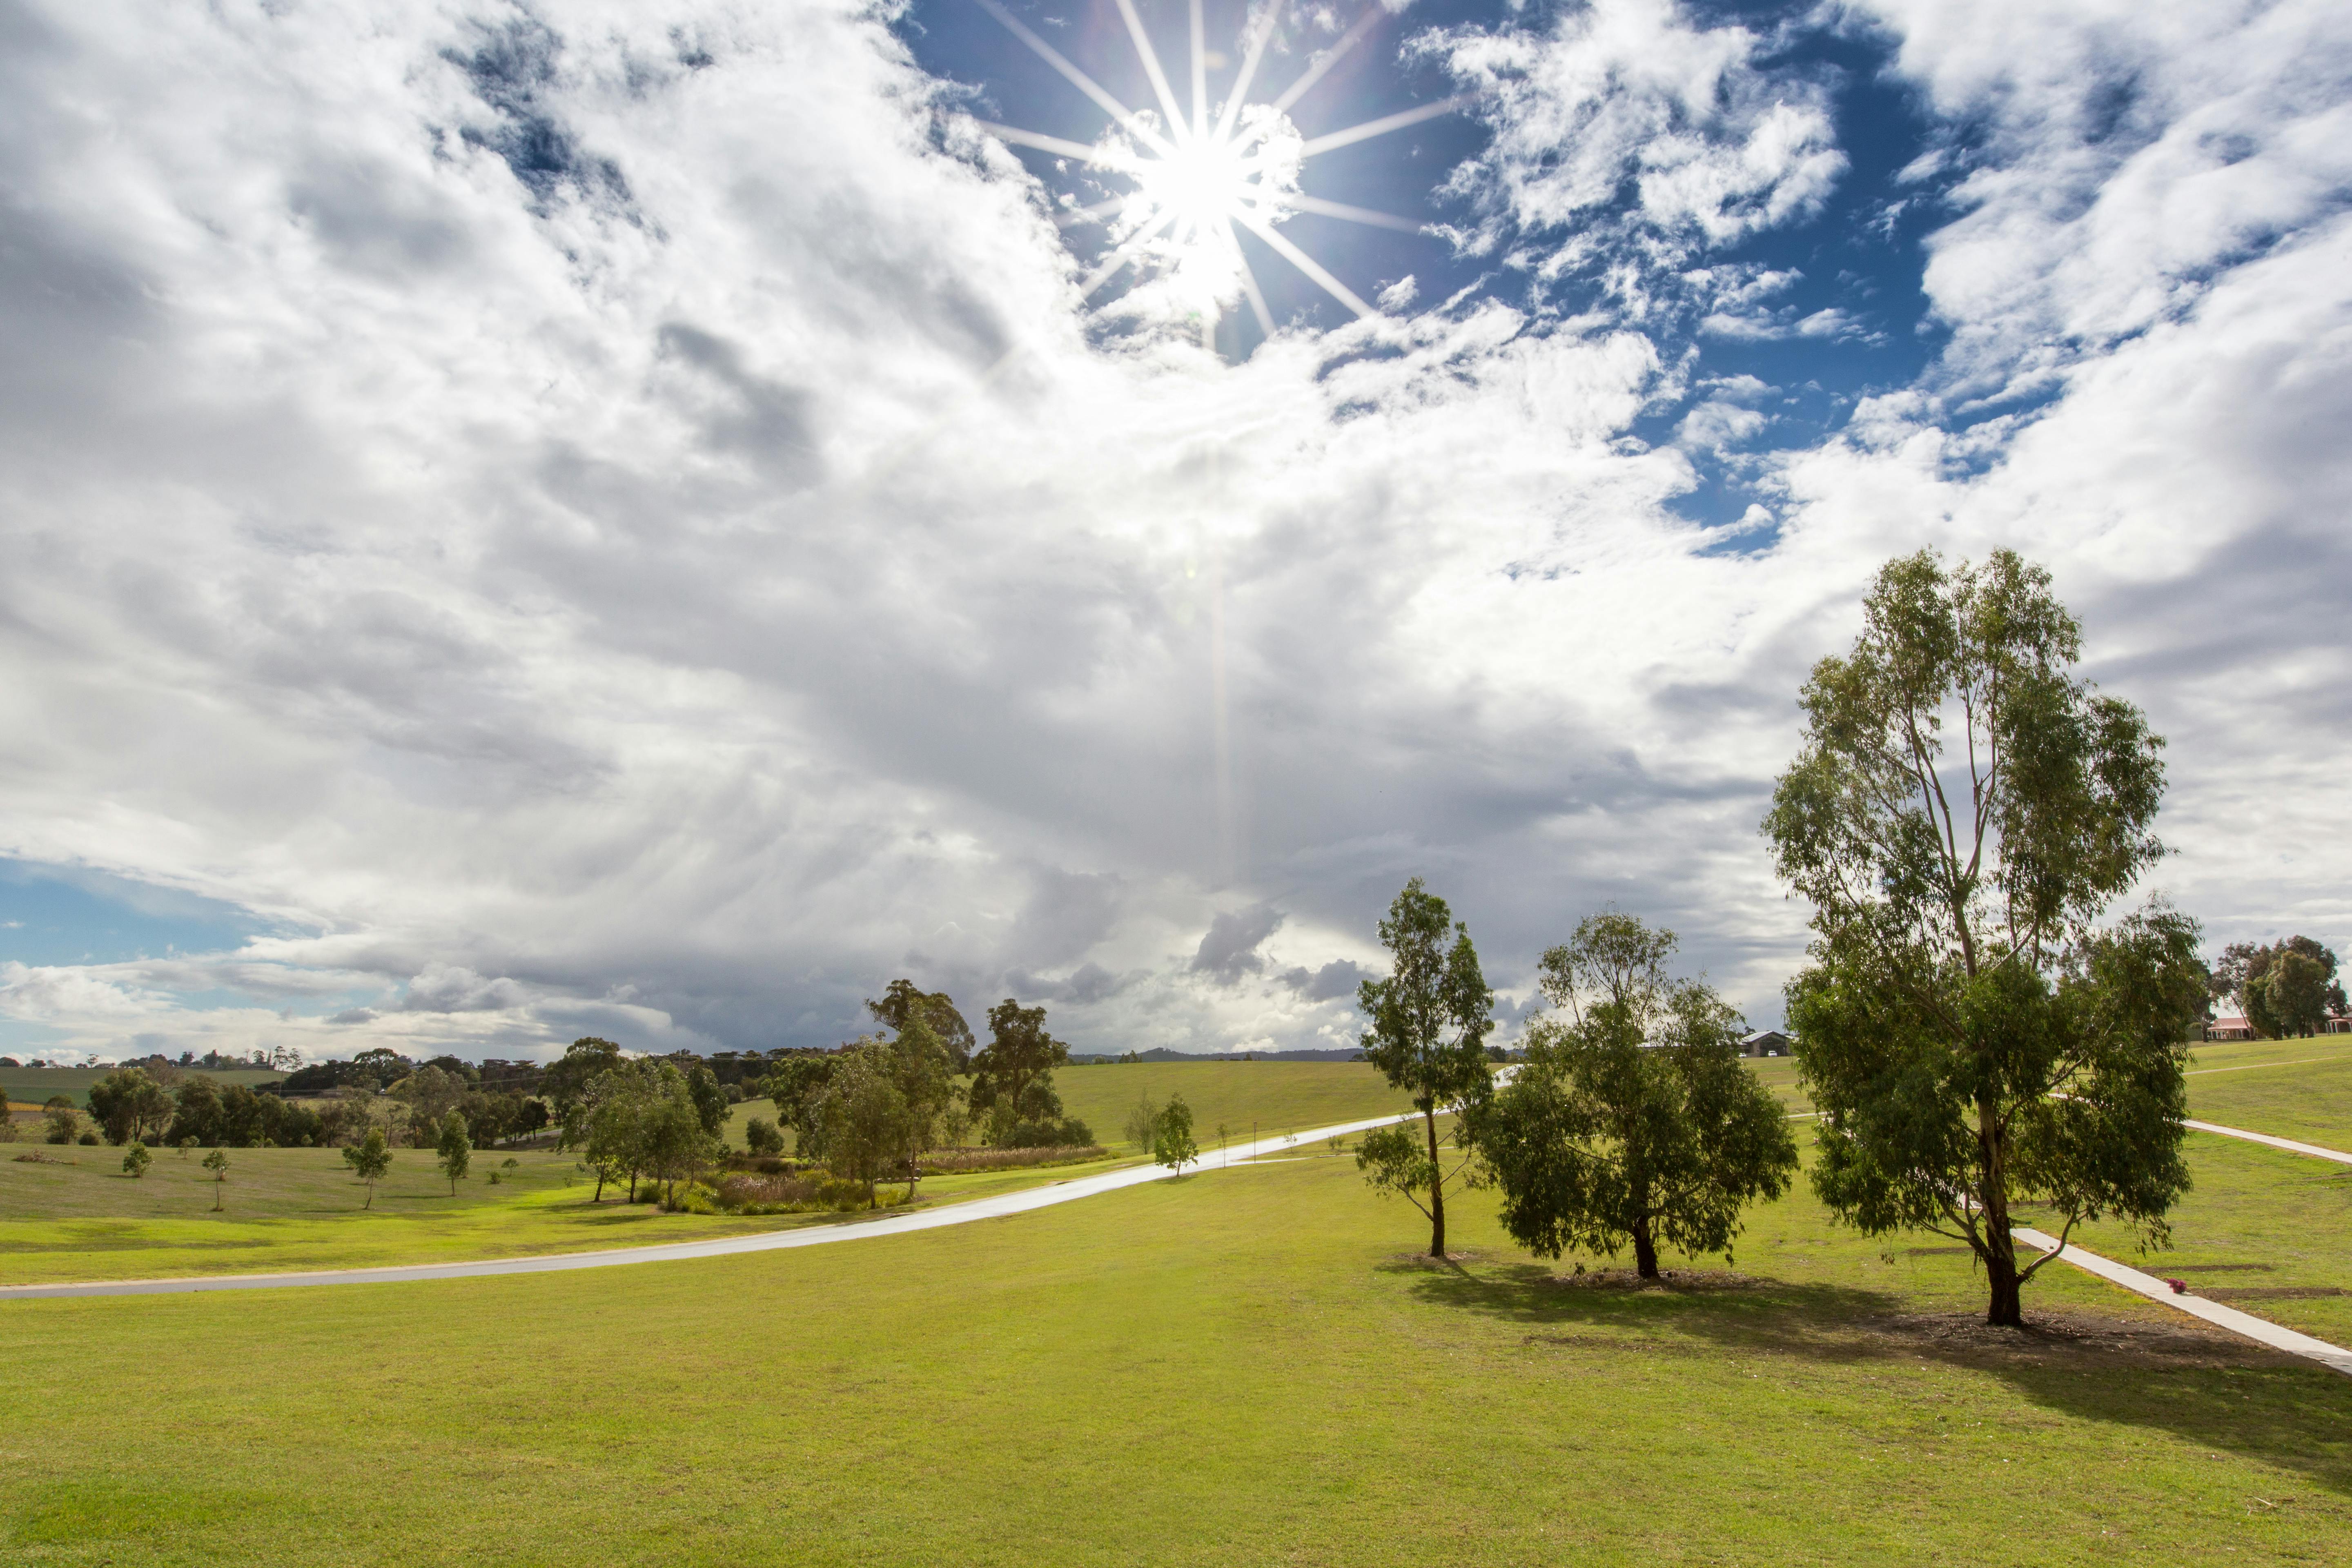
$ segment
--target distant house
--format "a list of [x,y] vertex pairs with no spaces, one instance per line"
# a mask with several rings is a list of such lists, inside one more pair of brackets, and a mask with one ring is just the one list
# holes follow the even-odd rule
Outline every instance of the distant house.
[[1749,1034],[1740,1041],[1741,1055],[1755,1057],[1785,1057],[1792,1054],[1792,1040],[1783,1033],[1776,1030],[1764,1030]]
[[2225,1016],[2216,1017],[2204,1027],[2205,1041],[2251,1040],[2256,1038],[2256,1033],[2246,1018],[2241,1016]]

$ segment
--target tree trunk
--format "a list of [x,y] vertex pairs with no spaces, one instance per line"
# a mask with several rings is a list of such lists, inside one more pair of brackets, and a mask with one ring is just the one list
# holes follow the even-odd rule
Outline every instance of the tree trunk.
[[1653,1237],[1650,1217],[1644,1215],[1634,1222],[1633,1233],[1638,1277],[1648,1280],[1660,1278],[1656,1248]]
[[1433,1110],[1424,1110],[1424,1116],[1429,1154],[1432,1163],[1432,1179],[1430,1211],[1433,1226],[1433,1235],[1429,1253],[1431,1258],[1445,1258],[1445,1223],[1443,1201],[1443,1177],[1439,1161],[1439,1146],[1434,1126]]
[[635,1194],[637,1184],[637,1173],[633,1170],[630,1173],[630,1182],[628,1198],[629,1205],[635,1205]]
[[1989,1286],[1989,1298],[1986,1321],[1989,1326],[2022,1328],[2018,1270],[2007,1203],[2004,1150],[1997,1121],[1997,1107],[1980,1100],[1979,1137],[1983,1177],[1979,1194]]

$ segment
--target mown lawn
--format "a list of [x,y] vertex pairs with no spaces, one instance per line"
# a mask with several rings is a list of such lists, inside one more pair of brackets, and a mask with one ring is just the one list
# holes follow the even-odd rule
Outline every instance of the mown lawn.
[[[364,1187],[352,1178],[337,1150],[232,1150],[222,1212],[214,1212],[215,1186],[197,1152],[160,1152],[145,1178],[123,1176],[119,1148],[0,1146],[0,1285],[290,1271],[527,1256],[698,1239],[844,1220],[832,1215],[734,1216],[662,1213],[653,1204],[628,1205],[615,1187],[595,1203],[596,1184],[567,1153],[476,1152],[473,1174],[452,1195],[429,1151],[399,1149],[368,1210]],[[948,1203],[1108,1168],[1106,1163],[925,1178],[919,1194],[926,1204]],[[42,1163],[14,1157],[37,1152]]]
[[2184,1563],[2331,1563],[2352,1536],[2352,1380],[2244,1346],[2074,1272],[2053,1269],[2029,1299],[2047,1327],[2021,1342],[1971,1327],[1978,1297],[1965,1260],[1882,1248],[1832,1229],[1804,1195],[1760,1211],[1738,1254],[1745,1288],[1637,1291],[1568,1285],[1502,1242],[1483,1197],[1459,1205],[1456,1266],[1418,1261],[1414,1215],[1369,1195],[1344,1157],[1204,1173],[967,1227],[828,1248],[553,1276],[219,1296],[9,1303],[0,1405],[0,1550],[25,1563],[2111,1563],[2131,1551]]
[[2234,1042],[2199,1047],[2188,1080],[2192,1118],[2344,1150],[2352,1150],[2352,1037],[2337,1036],[2260,1042]]

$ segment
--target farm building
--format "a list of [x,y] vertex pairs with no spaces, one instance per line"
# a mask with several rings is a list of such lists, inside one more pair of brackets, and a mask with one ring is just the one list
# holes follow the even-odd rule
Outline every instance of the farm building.
[[1764,1030],[1751,1033],[1740,1041],[1741,1055],[1758,1057],[1785,1057],[1792,1054],[1792,1040],[1783,1033],[1776,1030]]

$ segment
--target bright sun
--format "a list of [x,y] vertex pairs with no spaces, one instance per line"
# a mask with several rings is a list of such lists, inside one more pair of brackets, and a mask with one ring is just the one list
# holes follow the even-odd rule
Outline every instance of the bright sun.
[[1423,226],[1409,220],[1308,195],[1299,187],[1303,164],[1315,154],[1451,112],[1465,101],[1458,98],[1424,105],[1311,139],[1302,137],[1288,119],[1289,110],[1388,13],[1377,1],[1276,98],[1254,104],[1247,96],[1282,11],[1282,0],[1269,0],[1251,30],[1238,75],[1212,122],[1202,0],[1190,0],[1192,105],[1183,112],[1132,0],[1117,0],[1160,105],[1160,113],[1127,108],[1006,10],[999,0],[976,2],[1111,116],[1111,124],[1092,146],[988,121],[982,127],[1004,141],[1050,153],[1128,178],[1134,189],[1083,208],[1071,200],[1060,221],[1066,226],[1104,224],[1114,248],[1081,287],[1089,299],[1123,268],[1156,268],[1199,317],[1203,346],[1213,349],[1216,324],[1225,307],[1246,299],[1262,332],[1271,337],[1276,328],[1239,237],[1248,232],[1360,317],[1376,311],[1277,229],[1282,221],[1300,211],[1413,233]]

